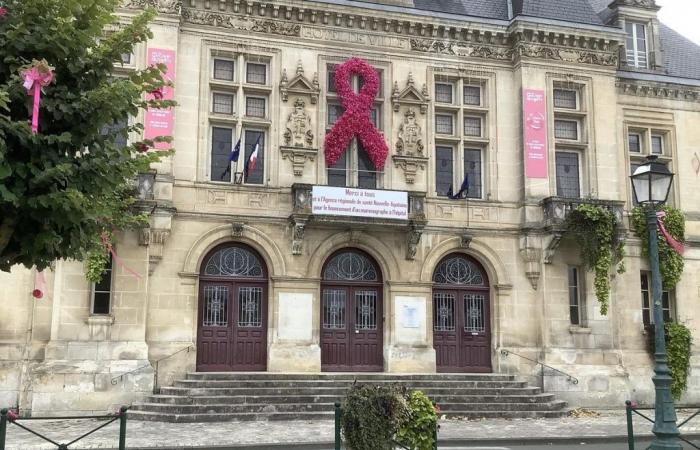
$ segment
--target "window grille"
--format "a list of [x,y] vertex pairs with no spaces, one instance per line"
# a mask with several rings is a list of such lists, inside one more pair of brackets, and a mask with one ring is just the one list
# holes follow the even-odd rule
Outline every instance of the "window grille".
[[248,62],[246,65],[246,79],[247,83],[254,84],[266,84],[266,65]]
[[464,294],[464,302],[465,324],[464,331],[471,333],[481,333],[485,332],[485,296],[482,294]]
[[263,267],[258,257],[249,250],[242,247],[226,247],[215,252],[206,262],[204,271],[204,275],[213,276],[239,277],[260,278],[264,278],[264,272]]
[[204,301],[203,326],[216,327],[224,327],[228,326],[228,312],[229,290],[227,286],[204,286]]
[[265,98],[255,97],[246,97],[246,116],[252,117],[265,118],[265,106],[266,101]]
[[568,198],[580,198],[579,164],[579,157],[577,153],[573,152],[562,152],[558,151],[555,155],[557,196]]
[[453,104],[453,85],[446,83],[435,83],[435,94],[436,102],[442,103]]
[[451,115],[436,114],[435,121],[436,119],[436,132],[439,134],[453,135],[453,116]]
[[232,94],[214,93],[213,96],[213,113],[232,115],[233,113],[234,97]]
[[482,121],[480,117],[466,116],[468,117],[464,117],[464,135],[472,137],[482,137]]
[[464,105],[475,106],[481,106],[481,86],[463,86],[463,101]]
[[554,89],[553,95],[554,101],[554,107],[558,108],[573,109],[578,109],[577,100],[577,93],[575,90],[561,89]]
[[342,289],[324,289],[323,294],[323,329],[346,329],[346,290]]
[[433,278],[434,282],[440,284],[478,286],[485,286],[485,278],[480,269],[472,261],[461,255],[457,255],[446,258],[439,264],[434,273]]
[[355,292],[355,328],[358,330],[377,330],[377,294],[376,290],[362,290]]
[[234,81],[234,62],[229,60],[215,59],[214,62],[214,78],[218,80],[230,81]]
[[455,331],[455,295],[448,293],[433,293],[434,314],[434,331]]
[[578,140],[578,122],[571,120],[554,120],[554,130],[555,138],[561,139],[574,140]]
[[324,272],[324,280],[353,281],[378,281],[379,279],[377,270],[373,262],[366,255],[351,251],[345,251],[335,255],[326,265]]
[[258,328],[262,326],[262,287],[240,287],[238,294],[238,327]]

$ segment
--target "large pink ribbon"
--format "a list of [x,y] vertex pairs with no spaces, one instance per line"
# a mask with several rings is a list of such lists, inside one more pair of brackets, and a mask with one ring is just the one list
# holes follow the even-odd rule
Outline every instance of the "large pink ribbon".
[[656,213],[657,217],[657,222],[659,229],[664,237],[669,246],[673,248],[679,255],[683,254],[685,249],[683,244],[679,242],[669,233],[664,224],[663,220],[666,215],[666,211],[659,211]]
[[140,274],[128,267],[124,262],[117,254],[108,238],[107,233],[103,232],[101,235],[101,239],[104,246],[109,251],[112,256],[113,260],[125,270],[138,279],[142,278]]
[[39,108],[40,104],[41,92],[42,87],[49,85],[53,79],[53,73],[48,65],[44,60],[40,62],[35,62],[31,68],[23,70],[21,74],[24,80],[23,85],[29,95],[33,95],[32,124],[32,133],[35,134],[38,132]]
[[[380,85],[379,75],[374,67],[359,58],[352,58],[336,68],[335,75],[335,83],[339,98],[345,111],[335,124],[330,132],[326,135],[324,152],[327,166],[333,166],[348,147],[353,137],[357,136],[368,156],[377,170],[382,170],[389,151],[383,136],[371,122],[370,115],[374,99],[379,91]],[[354,92],[351,86],[351,74],[357,74],[362,78],[363,84],[358,94]]]

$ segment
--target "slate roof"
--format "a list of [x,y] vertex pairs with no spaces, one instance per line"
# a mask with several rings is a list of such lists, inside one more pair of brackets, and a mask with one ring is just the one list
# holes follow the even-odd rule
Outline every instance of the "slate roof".
[[[514,16],[522,16],[558,20],[568,22],[602,26],[606,26],[612,17],[612,11],[607,7],[614,0],[512,0]],[[660,31],[664,69],[667,75],[684,78],[700,79],[700,47],[665,25],[661,24]],[[508,0],[413,0],[415,10],[426,12],[444,13],[471,17],[508,20]],[[382,3],[376,0],[350,0],[351,3]],[[344,0],[320,0],[332,3]]]
[[696,79],[700,79],[700,46],[696,44],[662,23],[660,26],[660,36],[663,53],[663,65],[668,75],[686,78]]

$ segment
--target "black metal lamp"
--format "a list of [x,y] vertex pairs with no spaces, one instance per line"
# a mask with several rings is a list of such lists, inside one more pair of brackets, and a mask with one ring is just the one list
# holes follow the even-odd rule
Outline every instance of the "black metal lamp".
[[652,276],[652,286],[655,350],[655,363],[653,381],[655,388],[655,418],[653,430],[655,438],[647,449],[653,450],[683,450],[678,438],[680,433],[676,424],[675,406],[671,393],[671,380],[666,349],[662,303],[662,282],[659,264],[657,225],[657,208],[666,202],[670,191],[674,174],[670,172],[665,165],[656,161],[657,157],[653,155],[647,158],[647,163],[637,168],[631,176],[632,184],[635,198],[640,205],[646,209],[647,225],[647,230],[649,238],[649,259]]

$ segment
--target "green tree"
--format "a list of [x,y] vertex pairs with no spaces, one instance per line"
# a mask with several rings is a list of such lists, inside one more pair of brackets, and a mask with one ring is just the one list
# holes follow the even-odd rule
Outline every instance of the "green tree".
[[[124,138],[129,134],[142,136],[143,125],[132,119],[124,126],[126,117],[136,118],[146,107],[173,107],[175,102],[159,99],[146,100],[146,92],[158,93],[168,83],[163,79],[164,66],[154,66],[117,78],[113,69],[121,64],[121,55],[132,52],[135,45],[152,37],[147,24],[156,14],[151,9],[136,17],[128,24],[120,23],[115,13],[119,0],[6,0],[0,3],[8,10],[0,20],[0,270],[8,271],[15,264],[44,268],[57,258],[83,259],[90,255],[105,255],[102,237],[116,230],[139,226],[146,218],[134,209],[135,196],[134,178],[168,153],[153,150],[154,141],[143,140],[124,145]],[[54,81],[43,89],[38,134],[33,134],[30,127],[32,98],[23,87],[20,71],[43,59],[54,69]],[[158,137],[155,141],[169,141],[170,137]]]

